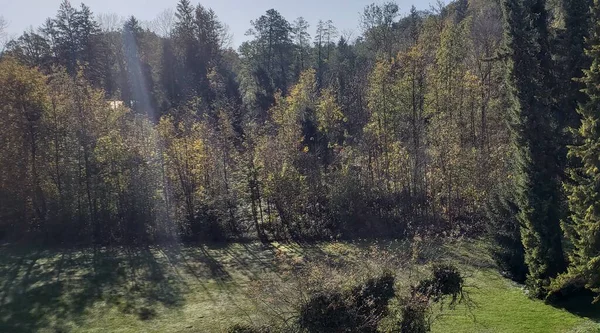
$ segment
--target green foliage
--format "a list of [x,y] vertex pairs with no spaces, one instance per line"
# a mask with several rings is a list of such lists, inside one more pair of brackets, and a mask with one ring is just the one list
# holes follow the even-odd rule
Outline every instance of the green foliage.
[[527,271],[527,267],[525,263],[523,244],[521,240],[521,226],[516,218],[518,211],[516,205],[511,198],[511,194],[505,191],[494,196],[488,207],[488,211],[490,223],[489,228],[489,233],[493,241],[492,254],[496,263],[499,267],[501,271],[513,280],[519,282],[525,282]]
[[[585,55],[586,41],[592,29],[590,10],[594,0],[561,0],[557,9],[562,19],[560,28],[556,29],[555,46],[553,51],[556,62],[557,75],[558,79],[555,89],[558,96],[560,111],[559,125],[564,131],[569,127],[579,127],[580,115],[573,111],[586,99],[585,94],[581,91],[584,87],[580,80],[573,79],[583,77],[583,71],[590,66],[589,57]],[[572,137],[565,133],[567,144],[572,141]],[[563,163],[567,162],[566,157]]]
[[347,329],[352,329],[352,317],[341,293],[333,293],[331,294],[321,294],[312,296],[310,300],[304,305],[300,312],[299,325],[310,332],[338,332]]
[[581,117],[581,124],[577,131],[578,144],[569,147],[569,156],[576,160],[577,166],[570,170],[570,181],[565,184],[568,195],[569,206],[572,214],[570,218],[563,223],[565,234],[573,247],[573,251],[569,254],[570,264],[568,272],[553,282],[554,292],[565,293],[565,290],[575,287],[591,289],[596,295],[600,293],[600,219],[598,208],[600,203],[598,177],[600,173],[600,164],[598,160],[598,146],[600,142],[600,132],[598,128],[600,99],[600,29],[598,22],[600,15],[600,4],[597,0],[594,4],[592,11],[594,25],[592,34],[588,42],[588,47],[586,53],[592,60],[591,68],[584,71],[585,75],[580,81],[583,83],[587,101],[581,104],[577,111]]
[[377,328],[380,321],[388,312],[387,306],[389,302],[395,295],[394,286],[395,276],[387,271],[382,276],[370,279],[346,292],[339,292],[319,293],[311,296],[309,300],[300,308],[299,325],[310,332],[377,332]]
[[454,265],[440,264],[434,264],[432,271],[432,278],[421,280],[414,290],[418,294],[426,296],[436,302],[440,301],[443,297],[448,296],[452,297],[451,304],[454,304],[462,294],[464,283],[464,279],[458,269]]
[[430,331],[430,325],[427,318],[427,314],[429,310],[429,299],[425,296],[418,295],[406,301],[406,304],[404,304],[401,312],[402,318],[399,329],[400,333],[425,333]]
[[534,297],[542,297],[551,278],[555,277],[565,269],[565,263],[562,245],[562,234],[559,221],[564,216],[559,179],[562,171],[558,166],[561,148],[561,143],[557,135],[556,113],[550,93],[553,85],[552,66],[548,45],[547,14],[544,1],[539,0],[523,1],[503,0],[506,49],[509,54],[507,70],[510,98],[510,117],[515,161],[512,166],[512,175],[515,179],[515,200],[518,210],[518,219],[521,226],[521,236],[525,251],[525,260],[529,269],[527,284]]

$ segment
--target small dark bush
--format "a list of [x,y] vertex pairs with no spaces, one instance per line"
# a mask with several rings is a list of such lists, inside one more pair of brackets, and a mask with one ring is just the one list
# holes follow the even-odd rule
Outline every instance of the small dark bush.
[[416,294],[405,302],[405,304],[402,310],[402,319],[400,325],[400,333],[424,333],[429,332],[429,324],[427,318],[427,313],[429,305],[429,298],[423,295]]
[[371,279],[347,292],[321,293],[313,296],[302,308],[300,312],[299,325],[309,332],[376,332],[379,322],[388,312],[388,302],[395,296],[394,285],[395,277],[390,273],[386,273],[379,277]]
[[432,278],[421,280],[413,292],[424,295],[431,298],[436,302],[445,296],[452,296],[452,303],[455,303],[458,298],[462,293],[464,281],[458,269],[454,265],[440,264],[433,265],[432,274]]
[[395,278],[392,273],[387,272],[378,278],[370,279],[365,283],[352,289],[350,296],[351,302],[350,307],[355,310],[356,321],[358,325],[363,328],[362,332],[371,331],[375,332],[380,319],[386,315],[388,311],[387,306],[390,300],[394,297],[395,293],[394,286]]
[[313,296],[302,308],[300,314],[299,325],[310,332],[339,332],[353,323],[349,309],[346,304],[341,293],[333,293],[329,294],[322,293]]
[[138,312],[138,317],[141,318],[139,319],[144,321],[149,320],[155,317],[157,315],[156,314],[155,310],[145,307],[141,307]]

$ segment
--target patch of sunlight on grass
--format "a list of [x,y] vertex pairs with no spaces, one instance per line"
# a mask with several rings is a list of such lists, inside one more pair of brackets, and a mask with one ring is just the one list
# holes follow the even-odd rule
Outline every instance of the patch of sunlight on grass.
[[535,333],[570,332],[574,329],[587,329],[580,332],[596,332],[600,326],[566,311],[547,305],[540,301],[529,299],[525,294],[521,287],[503,278],[496,272],[489,270],[475,270],[470,277],[466,279],[466,292],[472,303],[469,309],[464,305],[458,305],[455,310],[446,310],[443,315],[436,320],[433,325],[433,332],[493,332],[497,333],[528,332]]

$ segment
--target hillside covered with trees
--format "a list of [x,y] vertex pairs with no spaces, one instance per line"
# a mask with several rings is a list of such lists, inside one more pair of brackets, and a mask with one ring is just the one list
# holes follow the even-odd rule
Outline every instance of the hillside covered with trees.
[[302,18],[285,18],[274,8],[249,23],[248,40],[234,50],[227,27],[210,8],[184,0],[149,23],[108,14],[94,15],[93,8],[64,1],[45,24],[3,44],[0,62],[0,242],[52,246],[135,246],[153,244],[235,242],[315,242],[363,239],[484,239],[503,274],[526,285],[529,295],[552,303],[582,293],[600,296],[600,0],[458,0],[404,13],[392,2],[367,6],[360,16],[360,34],[338,32],[333,21],[308,22]]

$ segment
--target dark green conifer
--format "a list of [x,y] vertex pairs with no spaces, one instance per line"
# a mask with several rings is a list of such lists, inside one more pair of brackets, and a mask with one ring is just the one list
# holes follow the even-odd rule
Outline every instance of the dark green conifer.
[[580,164],[570,170],[570,182],[565,186],[568,193],[569,206],[572,213],[571,218],[568,223],[563,223],[563,228],[568,239],[572,244],[574,249],[570,254],[570,266],[568,272],[556,281],[564,286],[567,281],[573,282],[600,294],[600,0],[595,0],[592,8],[593,24],[592,34],[588,40],[587,56],[592,60],[591,68],[584,71],[584,77],[580,81],[584,86],[583,91],[587,97],[587,101],[581,104],[578,110],[582,122],[576,133],[580,144],[569,147],[569,156],[577,160]]
[[507,69],[510,104],[511,126],[515,160],[513,169],[515,202],[518,209],[517,218],[521,225],[521,237],[525,251],[525,261],[529,269],[527,284],[534,297],[542,297],[550,281],[565,269],[560,222],[562,216],[560,175],[562,171],[559,166],[560,140],[556,135],[557,128],[556,111],[551,94],[554,82],[552,75],[552,61],[549,51],[546,4],[544,0],[503,0],[506,48],[509,55]]

